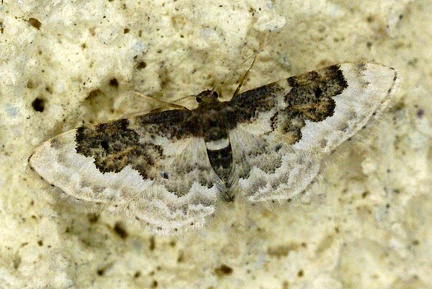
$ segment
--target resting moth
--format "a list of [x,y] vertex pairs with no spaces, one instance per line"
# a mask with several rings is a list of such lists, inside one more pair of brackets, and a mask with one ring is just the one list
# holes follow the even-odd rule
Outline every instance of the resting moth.
[[145,223],[153,231],[167,234],[202,225],[206,216],[214,213],[216,200],[233,201],[236,195],[241,194],[253,202],[290,198],[304,190],[318,174],[321,157],[332,150],[363,127],[373,114],[384,109],[394,93],[399,77],[394,69],[377,64],[361,63],[357,64],[339,64],[291,77],[235,95],[230,101],[220,102],[216,91],[206,90],[195,96],[199,106],[193,110],[177,109],[145,114],[90,126],[81,127],[61,134],[47,141],[37,148],[30,160],[31,165],[42,177],[68,194],[83,201],[103,203],[108,210],[115,211]]

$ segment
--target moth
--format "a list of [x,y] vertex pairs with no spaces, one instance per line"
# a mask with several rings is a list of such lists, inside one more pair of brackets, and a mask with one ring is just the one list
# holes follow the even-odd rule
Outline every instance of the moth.
[[223,102],[218,99],[218,93],[212,90],[205,90],[196,96],[197,109],[176,109],[145,114],[90,126],[83,126],[54,137],[37,148],[30,159],[30,163],[36,172],[49,182],[74,198],[84,201],[102,203],[107,210],[122,214],[145,224],[153,232],[171,234],[190,228],[202,226],[206,217],[214,213],[217,199],[230,202],[240,195],[254,202],[291,198],[306,189],[318,173],[322,157],[361,129],[371,117],[385,108],[391,99],[398,82],[397,72],[393,69],[382,65],[366,63],[334,65],[294,76],[235,95],[230,101]]

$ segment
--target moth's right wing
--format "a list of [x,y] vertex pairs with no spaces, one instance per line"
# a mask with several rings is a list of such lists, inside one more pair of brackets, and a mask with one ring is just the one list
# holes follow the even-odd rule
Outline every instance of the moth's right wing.
[[258,201],[276,199],[287,199],[301,192],[316,177],[322,155],[330,152],[364,126],[371,116],[385,108],[395,91],[398,83],[397,73],[394,69],[376,64],[362,63],[358,64],[338,64],[295,76],[239,94],[229,102],[236,118],[236,126],[230,133],[236,167],[232,173],[239,177],[239,189],[252,201]]

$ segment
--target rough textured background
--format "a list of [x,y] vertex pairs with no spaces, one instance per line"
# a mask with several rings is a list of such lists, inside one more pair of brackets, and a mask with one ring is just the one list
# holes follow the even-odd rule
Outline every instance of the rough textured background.
[[[374,0],[354,1],[260,1],[149,1],[94,0],[88,1],[5,1],[0,4],[0,263],[0,288],[337,288],[432,288],[432,195],[431,191],[432,45],[432,7],[429,0],[378,1]],[[320,179],[309,193],[289,203],[252,205],[248,203],[220,206],[215,217],[201,230],[176,237],[153,236],[135,224],[72,202],[30,170],[27,159],[37,144],[63,131],[85,123],[117,118],[125,114],[160,106],[157,101],[133,95],[134,90],[168,102],[215,86],[228,98],[260,45],[262,50],[244,89],[248,89],[295,74],[338,62],[377,62],[398,68],[402,78],[401,90],[380,120],[370,125],[325,160]]]

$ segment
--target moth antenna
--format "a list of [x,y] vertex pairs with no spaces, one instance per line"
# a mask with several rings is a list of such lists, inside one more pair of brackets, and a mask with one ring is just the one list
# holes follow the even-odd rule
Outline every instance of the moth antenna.
[[138,92],[134,91],[134,93],[141,97],[152,100],[164,105],[172,107],[177,109],[188,110],[189,110],[187,107],[173,103],[185,98],[190,97],[190,96],[183,97],[174,101],[175,102],[168,102],[155,98],[151,96],[145,95]]
[[268,34],[267,35],[266,33],[265,38],[261,44],[260,45],[256,53],[255,54],[253,59],[249,67],[246,71],[245,73],[240,80],[238,85],[235,91],[234,92],[233,97],[237,96],[238,95],[243,84],[254,64],[257,59],[260,52],[262,52],[264,44],[265,44]]
[[245,80],[249,73],[249,72],[253,66],[258,56],[258,54],[255,54],[254,58],[252,62],[247,70],[240,80],[240,81],[235,91],[234,92],[233,97],[237,96],[238,95],[243,84]]
[[216,87],[216,85],[213,85],[212,89],[211,87],[211,92],[214,92]]

